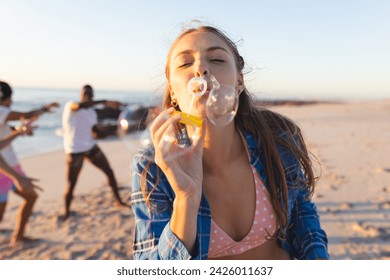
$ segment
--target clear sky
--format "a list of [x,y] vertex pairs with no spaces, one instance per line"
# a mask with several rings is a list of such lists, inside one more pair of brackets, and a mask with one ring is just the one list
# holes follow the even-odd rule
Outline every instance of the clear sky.
[[193,19],[199,19],[212,24],[227,32],[234,41],[242,40],[239,49],[247,63],[247,70],[252,69],[246,76],[247,87],[259,96],[314,97],[390,97],[390,1],[364,0],[272,0],[209,1],[157,0],[109,0],[105,1],[79,0],[0,0],[0,79],[7,81],[14,87],[35,87],[78,88],[88,82],[96,88],[115,90],[159,92],[164,84],[164,64],[169,45],[185,23]]

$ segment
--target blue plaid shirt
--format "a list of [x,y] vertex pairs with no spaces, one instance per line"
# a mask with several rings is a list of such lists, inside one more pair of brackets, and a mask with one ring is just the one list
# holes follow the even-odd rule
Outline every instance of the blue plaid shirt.
[[[161,173],[159,182],[150,197],[150,202],[153,207],[149,210],[141,189],[140,180],[142,172],[149,162],[142,154],[152,152],[140,149],[133,159],[132,166],[132,207],[135,217],[135,229],[133,245],[133,259],[159,259],[164,260],[207,259],[209,245],[211,222],[211,216],[209,203],[203,194],[197,216],[197,238],[194,251],[191,256],[182,243],[170,229],[170,223],[175,195],[173,190],[165,176],[155,163],[150,164],[147,176],[147,189],[148,193],[152,190],[157,180],[157,172]],[[288,224],[286,230],[286,239],[279,240],[280,246],[294,259],[328,259],[327,244],[327,238],[325,233],[321,228],[316,207],[307,197],[307,192],[297,188],[298,180],[303,174],[297,159],[286,148],[278,147],[278,151],[282,159],[288,187]],[[268,180],[265,168],[265,161],[261,147],[259,148],[256,140],[250,133],[245,133],[245,138],[247,142],[250,155],[250,164],[255,167],[266,186],[268,187]]]

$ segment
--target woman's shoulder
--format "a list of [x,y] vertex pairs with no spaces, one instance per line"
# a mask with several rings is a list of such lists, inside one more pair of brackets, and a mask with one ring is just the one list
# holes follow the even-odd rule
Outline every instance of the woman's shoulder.
[[146,169],[148,169],[148,173],[152,174],[157,172],[158,167],[155,163],[153,159],[154,157],[154,148],[151,146],[147,146],[147,147],[138,149],[133,156],[132,161],[132,169],[133,171],[137,170],[137,171],[141,172]]
[[[261,118],[264,123],[258,126],[263,128],[263,131],[258,131],[257,136],[246,131],[246,139],[250,148],[258,148],[263,151],[268,149],[271,147],[266,147],[268,141],[268,146],[273,143],[282,161],[283,165],[289,167],[294,165],[297,163],[298,157],[297,150],[301,150],[305,146],[301,131],[298,125],[288,117],[279,113],[273,111],[267,108],[259,108],[259,113],[261,114]],[[267,135],[263,134],[267,132]],[[266,129],[264,129],[265,125]]]
[[[293,135],[287,131],[279,130],[273,136],[275,147],[282,161],[284,166],[289,165],[296,163],[297,157],[292,146],[299,147],[299,141],[297,140],[299,137]],[[245,131],[244,135],[249,149],[253,151],[259,151],[260,155],[264,155],[265,150],[267,149],[266,144],[262,140],[255,137],[252,133]]]

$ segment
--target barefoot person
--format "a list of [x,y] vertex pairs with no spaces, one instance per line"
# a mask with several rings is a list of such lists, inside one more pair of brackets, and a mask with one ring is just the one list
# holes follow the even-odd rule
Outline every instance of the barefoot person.
[[93,107],[96,105],[101,104],[114,108],[120,107],[122,103],[116,101],[100,100],[93,100],[94,94],[93,88],[89,85],[86,85],[81,89],[80,102],[74,102],[70,101],[66,104],[63,112],[62,121],[64,137],[64,148],[66,155],[66,159],[67,171],[66,169],[67,184],[64,195],[65,199],[65,209],[64,218],[67,219],[70,214],[70,208],[76,183],[83,164],[84,158],[87,158],[91,163],[104,172],[108,179],[109,185],[113,192],[117,206],[125,205],[122,201],[119,194],[117,183],[113,172],[106,157],[102,151],[98,146],[96,141],[93,136],[93,132],[97,124],[97,114]]
[[[31,134],[31,127],[22,125],[21,129],[12,131],[7,123],[8,121],[17,120],[21,118],[26,119],[33,119],[38,117],[45,112],[50,112],[51,108],[58,107],[58,103],[51,103],[46,105],[39,109],[26,112],[11,111],[10,107],[12,103],[12,89],[7,83],[0,81],[0,137],[3,143],[0,153],[2,161],[1,167],[3,172],[0,175],[0,222],[4,214],[10,188],[25,201],[20,206],[18,211],[15,231],[11,239],[12,244],[30,240],[24,234],[27,222],[32,213],[33,207],[38,196],[34,189],[35,187],[29,178],[25,177],[22,169],[14,152],[10,143],[13,139],[20,135],[27,134]],[[7,170],[4,166],[9,167]]]

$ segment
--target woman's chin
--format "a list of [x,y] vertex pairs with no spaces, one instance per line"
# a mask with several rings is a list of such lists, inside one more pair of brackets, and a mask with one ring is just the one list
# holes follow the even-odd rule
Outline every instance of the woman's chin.
[[204,110],[200,110],[196,109],[198,110],[191,110],[190,112],[188,111],[183,111],[183,112],[193,116],[201,119],[206,118],[206,112],[205,108]]

